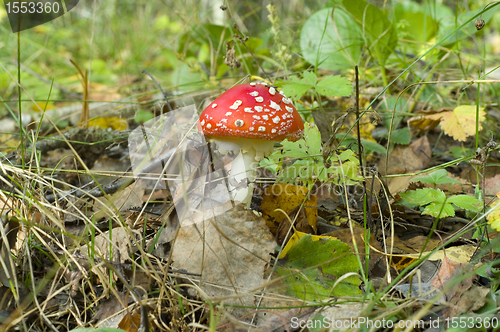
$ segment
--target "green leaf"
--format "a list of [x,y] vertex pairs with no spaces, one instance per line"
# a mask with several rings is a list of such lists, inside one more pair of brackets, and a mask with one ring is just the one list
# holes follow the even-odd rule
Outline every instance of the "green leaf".
[[270,171],[274,174],[276,174],[278,170],[279,166],[277,162],[269,158],[264,158],[264,159],[260,161],[259,166],[260,166]]
[[432,202],[437,202],[441,203],[445,201],[446,195],[441,190],[428,188],[421,189],[411,190],[400,194],[401,197],[411,204],[415,204],[421,206],[426,205]]
[[[392,131],[391,140],[392,143],[407,145],[410,143],[411,139],[410,132],[408,127],[405,127],[400,129],[394,130]],[[385,135],[388,137],[388,134]]]
[[350,276],[338,283],[336,287],[332,289],[333,286],[338,279],[347,273],[353,272],[356,273],[360,270],[356,258],[352,253],[348,245],[338,240],[324,238],[314,241],[311,235],[306,235],[301,238],[290,250],[284,258],[278,262],[277,270],[280,275],[285,277],[284,282],[287,288],[287,294],[308,301],[319,301],[326,300],[334,296],[344,297],[361,296],[361,291],[359,290],[360,280],[357,276]]
[[429,215],[430,215],[437,218],[442,218],[452,216],[456,215],[452,205],[449,203],[445,203],[443,208],[443,203],[441,202],[434,202],[428,205],[427,205],[422,214]]
[[365,43],[371,53],[378,61],[380,65],[384,66],[388,57],[394,50],[398,42],[397,32],[384,13],[377,7],[362,0],[343,0],[343,5],[347,10],[355,19],[358,25],[361,27],[362,33],[365,38]]
[[316,86],[316,91],[320,94],[324,96],[350,96],[352,92],[352,83],[347,78],[337,75],[334,76],[329,76],[319,82]]
[[317,155],[321,154],[322,149],[321,134],[319,131],[318,127],[314,125],[309,123],[305,123],[304,134],[304,138],[305,142],[309,148],[308,151],[310,155]]
[[143,123],[148,121],[154,118],[154,114],[150,111],[142,110],[138,110],[135,116],[134,121],[137,123]]
[[397,3],[394,8],[395,19],[398,23],[398,33],[400,33],[400,38],[408,39],[422,43],[426,43],[436,35],[439,25],[431,16],[423,12],[423,7],[417,3],[413,2],[407,2],[403,3]]
[[453,157],[457,159],[461,158],[465,156],[470,155],[473,153],[473,149],[469,148],[465,148],[460,146],[450,147],[450,151]]
[[314,73],[305,71],[303,74],[302,80],[295,76],[291,76],[289,81],[285,81],[281,84],[282,88],[284,94],[289,97],[296,100],[301,98],[307,91],[315,86],[317,81],[317,77]]
[[404,98],[390,97],[384,99],[382,103],[378,107],[380,110],[387,111],[387,116],[383,117],[384,125],[389,131],[392,116],[392,112],[396,112],[395,113],[393,124],[393,129],[398,127],[404,116],[398,113],[405,112],[405,108],[408,103],[408,100]]
[[[375,142],[369,141],[364,139],[360,139],[364,149],[364,154],[369,155],[373,152],[377,152],[383,154],[387,152],[386,148]],[[337,135],[336,133],[336,138],[343,139],[342,144],[344,146],[350,146],[350,149],[356,151],[358,150],[357,139],[351,135],[347,135],[344,133],[338,133]]]
[[[478,14],[483,8],[471,11],[467,11],[459,15],[456,21],[454,20],[444,20],[440,21],[441,27],[440,31],[437,36],[438,41],[472,17]],[[445,40],[444,45],[450,45],[455,43],[466,38],[475,34],[478,32],[474,24],[474,20],[467,25],[453,34]],[[485,22],[487,24],[491,19],[499,7],[497,6],[483,13],[481,17]]]
[[300,35],[300,43],[301,53],[308,62],[323,69],[332,70],[344,69],[347,67],[352,67],[358,63],[361,47],[363,43],[359,29],[352,17],[340,9],[333,10],[333,22],[332,19],[332,8],[327,8],[319,11],[310,16],[303,26]]
[[475,198],[471,196],[465,195],[457,195],[450,197],[447,201],[447,202],[452,203],[463,209],[469,210],[477,212],[480,212],[482,208],[482,202]]
[[418,181],[425,183],[435,184],[456,183],[460,184],[461,182],[455,179],[453,179],[447,176],[448,172],[443,169],[439,169],[441,170],[438,170],[428,174],[428,176],[418,177],[413,180]]

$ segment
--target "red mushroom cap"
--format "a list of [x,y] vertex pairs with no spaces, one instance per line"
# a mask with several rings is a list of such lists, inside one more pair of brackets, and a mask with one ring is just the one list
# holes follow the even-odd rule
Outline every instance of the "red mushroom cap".
[[303,121],[290,99],[286,97],[274,87],[263,84],[250,83],[234,86],[222,94],[203,111],[199,119],[198,128],[205,136],[213,138],[245,138],[262,139],[274,141],[281,141],[285,139],[296,141],[302,137],[304,129]]

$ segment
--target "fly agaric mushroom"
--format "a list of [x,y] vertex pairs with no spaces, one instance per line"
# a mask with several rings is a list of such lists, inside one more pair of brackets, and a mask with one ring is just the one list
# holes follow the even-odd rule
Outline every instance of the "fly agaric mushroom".
[[[285,96],[274,87],[264,84],[249,83],[235,86],[226,91],[208,106],[201,114],[198,123],[198,129],[209,139],[215,142],[222,154],[230,150],[239,152],[233,162],[228,183],[234,201],[239,201],[249,207],[252,195],[258,161],[271,154],[274,149],[274,143],[287,139],[291,141],[296,141],[302,137],[304,126],[302,119],[289,98]],[[241,186],[242,180],[246,182]]]

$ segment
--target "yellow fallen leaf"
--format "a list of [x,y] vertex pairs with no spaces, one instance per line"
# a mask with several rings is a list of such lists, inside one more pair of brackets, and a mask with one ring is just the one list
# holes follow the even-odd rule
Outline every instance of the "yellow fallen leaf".
[[417,135],[422,135],[438,126],[440,121],[441,117],[437,118],[432,118],[428,116],[415,116],[417,117],[412,117],[407,121],[410,131],[412,137],[415,137]]
[[32,104],[31,107],[32,110],[36,112],[40,112],[41,109],[43,112],[44,108],[46,110],[54,109],[54,104],[51,102],[48,103],[46,107],[47,108],[45,108],[46,103],[47,102],[36,102],[36,104]]
[[[467,137],[475,135],[476,131],[476,105],[462,105],[457,107],[452,111],[439,113],[427,116],[429,119],[441,119],[440,125],[444,133],[459,141],[465,141]],[[479,107],[479,130],[482,129],[481,123],[485,120],[485,114],[484,107]]]
[[[497,207],[489,214],[488,213],[487,220],[489,224],[490,224],[492,228],[498,231],[500,231],[500,208],[499,206],[495,206]],[[499,193],[498,191],[497,196],[500,200],[500,192]]]
[[310,195],[307,188],[299,186],[283,183],[278,183],[266,188],[261,206],[262,212],[268,226],[273,234],[276,234],[280,222],[284,217],[283,213],[276,209],[280,209],[288,214],[293,210],[299,206],[305,201],[304,208],[308,224],[316,231],[317,229],[317,199],[316,195]]
[[[454,247],[446,248],[446,257],[451,260],[460,263],[468,263],[476,249],[476,246],[470,245],[463,245]],[[445,254],[442,249],[429,256],[428,260],[433,261],[438,261],[443,259]],[[414,254],[392,255],[394,256],[405,257],[410,258],[417,259],[421,256],[426,256],[431,252],[425,252],[421,254],[423,255],[418,254]]]
[[[306,235],[310,235],[299,231],[296,231],[292,236],[284,248],[279,257],[279,259],[281,259],[285,257],[287,253],[293,246],[293,245],[299,241],[299,239]],[[321,239],[333,239],[333,240],[337,239],[337,238],[329,236],[325,236],[311,235],[312,241],[317,241]]]
[[[468,263],[472,257],[476,249],[476,245],[461,245],[463,246],[458,246],[447,248],[445,253],[443,249],[437,251],[427,259],[431,261],[436,261],[443,260],[446,253],[446,257],[451,260],[460,263]],[[423,254],[418,253],[414,254],[394,254],[390,255],[379,250],[368,244],[371,249],[377,252],[386,256],[390,256],[398,258],[404,258],[396,263],[400,268],[405,268],[418,259],[427,255],[431,252],[429,251],[421,253]]]
[[111,128],[112,129],[122,131],[127,129],[128,125],[127,121],[125,119],[117,117],[102,117],[94,119],[93,119],[89,121],[89,127],[99,127],[105,129]]

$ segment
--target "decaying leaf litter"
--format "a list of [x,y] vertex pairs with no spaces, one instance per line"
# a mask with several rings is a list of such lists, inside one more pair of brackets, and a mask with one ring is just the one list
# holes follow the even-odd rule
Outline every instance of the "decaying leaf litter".
[[[126,75],[118,80],[105,80],[114,69],[104,65],[89,77],[83,61],[72,62],[81,74],[60,85],[33,93],[22,71],[23,101],[16,105],[17,92],[0,85],[6,110],[2,115],[2,143],[1,180],[0,323],[3,329],[68,330],[80,327],[111,327],[126,330],[229,330],[292,330],[299,320],[310,331],[317,322],[371,319],[375,321],[426,321],[415,329],[424,330],[439,319],[442,325],[461,317],[483,323],[497,321],[497,241],[499,188],[497,170],[498,103],[495,95],[498,82],[493,65],[500,52],[494,45],[484,46],[481,61],[474,60],[469,43],[497,37],[494,14],[499,4],[476,4],[454,10],[442,3],[432,12],[426,5],[400,1],[389,12],[361,0],[339,1],[334,8],[317,9],[303,21],[289,49],[284,41],[286,16],[276,17],[277,7],[263,8],[275,44],[267,43],[257,31],[244,30],[241,19],[231,30],[229,22],[208,23],[196,21],[197,38],[180,28],[178,22],[159,12],[154,18],[154,29],[166,29],[180,37],[179,48],[166,52],[167,63],[148,62],[154,68],[167,67],[171,82],[156,71],[159,87],[144,76]],[[234,183],[232,168],[238,153],[222,150],[198,132],[198,115],[224,91],[239,83],[264,83],[270,94],[282,92],[296,107],[305,123],[302,139],[276,143],[273,152],[260,161],[249,210],[230,198],[248,183]],[[285,121],[268,116],[273,104],[268,108],[245,110],[269,124]],[[20,140],[18,124],[12,119],[19,108],[23,111],[24,140]],[[440,66],[458,67],[450,58],[457,55],[462,69],[466,62],[469,72],[445,70]],[[230,8],[230,22],[242,13]],[[31,33],[51,35],[42,26]],[[72,101],[59,101],[70,90]],[[488,38],[477,26],[494,32]],[[359,65],[359,76],[354,75],[354,66]],[[236,127],[247,127],[236,119]],[[476,68],[484,68],[478,77]]]

